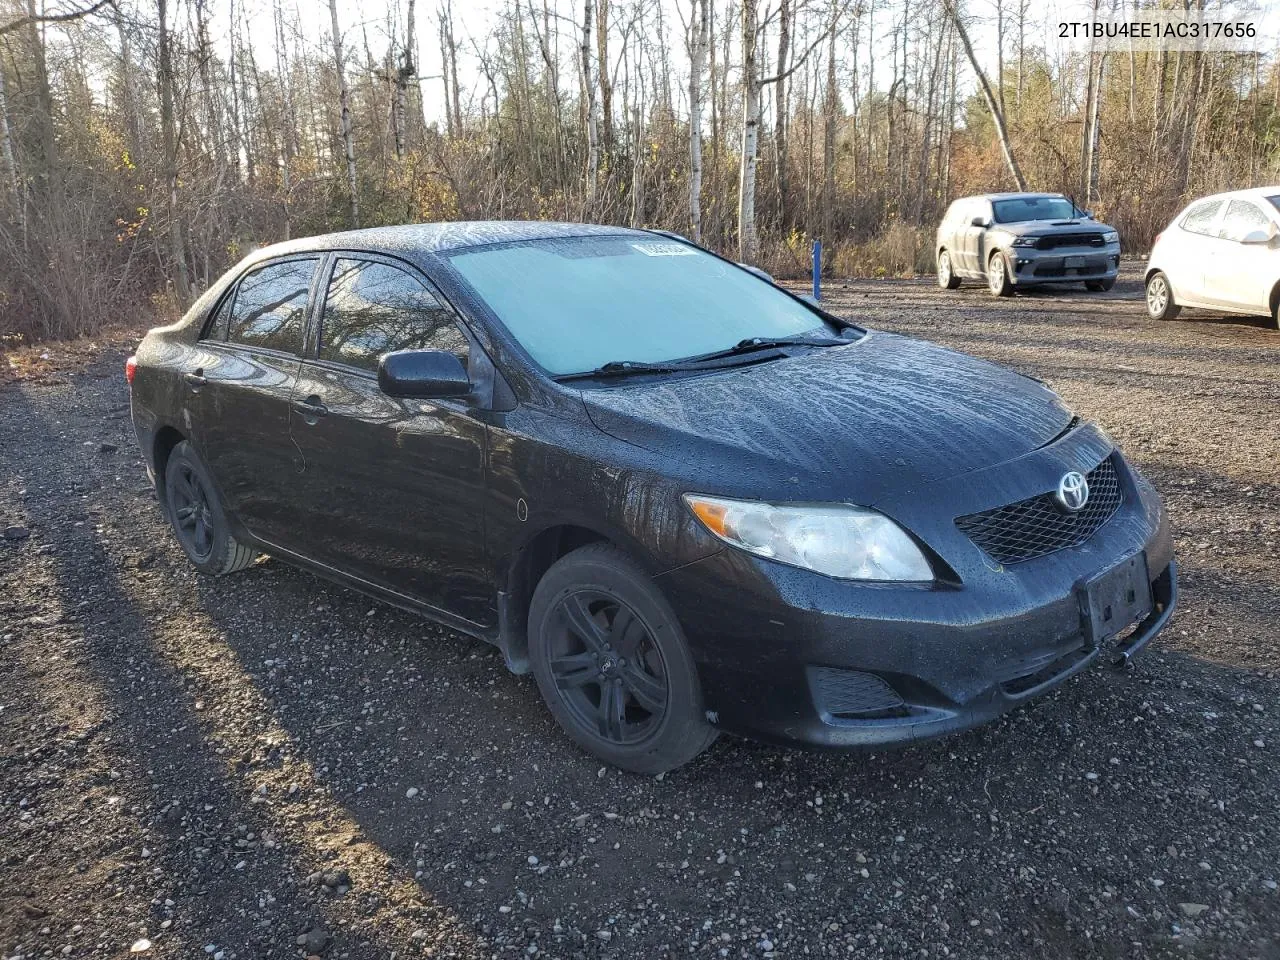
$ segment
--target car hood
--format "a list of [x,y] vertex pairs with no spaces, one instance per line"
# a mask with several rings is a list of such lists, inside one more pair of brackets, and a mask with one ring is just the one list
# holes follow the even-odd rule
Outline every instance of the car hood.
[[1008,369],[922,341],[875,331],[849,346],[819,349],[795,357],[729,369],[715,374],[581,391],[592,423],[608,435],[674,459],[690,481],[708,484],[725,495],[778,498],[781,489],[788,500],[845,500],[871,505],[883,496],[1013,459],[1050,442],[1070,424],[1072,416],[1055,394],[1040,383]]
[[1028,235],[1041,236],[1087,232],[1105,233],[1115,231],[1113,227],[1099,221],[1084,219],[1075,220],[1035,220],[994,224],[992,229],[1018,236]]

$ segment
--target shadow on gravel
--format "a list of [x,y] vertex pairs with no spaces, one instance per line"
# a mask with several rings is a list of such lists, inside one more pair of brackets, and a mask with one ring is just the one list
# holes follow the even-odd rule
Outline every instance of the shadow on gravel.
[[[181,956],[204,956],[205,943],[228,951],[228,957],[291,956],[323,952],[327,944],[314,940],[305,952],[294,941],[301,933],[318,928],[337,938],[331,945],[345,957],[386,957],[386,944],[335,912],[318,884],[307,885],[309,872],[329,869],[324,852],[290,837],[284,821],[269,817],[265,796],[256,794],[253,768],[280,766],[280,750],[237,756],[212,733],[229,704],[202,703],[199,672],[172,647],[174,630],[202,617],[178,603],[172,608],[144,610],[135,599],[137,582],[126,584],[121,562],[89,524],[74,526],[58,516],[37,516],[54,541],[54,587],[67,619],[83,629],[82,657],[107,708],[111,735],[131,764],[112,790],[131,795],[151,856],[143,862],[157,876],[150,936],[163,948],[174,949],[173,939],[182,941]],[[41,482],[65,494],[96,490],[93,481],[50,450]],[[5,416],[26,418],[49,438],[60,433],[59,425],[46,421],[21,389],[6,390]],[[160,933],[161,899],[176,901],[177,920],[171,933]],[[250,730],[268,728],[270,717],[243,717]],[[120,850],[120,862],[138,866],[139,850]],[[419,922],[443,915],[436,907],[420,910]],[[143,534],[149,540],[167,533],[157,523]],[[55,689],[42,691],[49,699],[66,695]],[[289,797],[271,796],[272,804],[288,803]],[[363,903],[354,910],[355,920],[367,912]],[[213,649],[211,655],[226,662],[226,653]],[[267,914],[271,922],[254,921]]]
[[[1274,876],[1280,843],[1274,814],[1280,767],[1275,752],[1253,744],[1277,739],[1273,682],[1242,669],[1155,647],[1132,674],[1092,671],[1023,710],[970,734],[886,754],[802,753],[724,739],[695,763],[660,780],[619,774],[582,755],[556,730],[530,681],[509,675],[492,649],[271,560],[230,578],[207,580],[190,575],[154,508],[146,509],[120,543],[105,544],[88,528],[63,528],[56,553],[59,598],[68,610],[95,593],[85,627],[87,652],[154,798],[182,798],[176,823],[161,818],[159,864],[174,877],[196,876],[207,896],[187,902],[200,939],[239,946],[249,955],[292,953],[293,936],[317,920],[349,919],[334,950],[356,957],[386,955],[381,929],[356,931],[362,913],[403,931],[421,915],[383,892],[409,874],[437,917],[458,918],[497,956],[518,957],[535,945],[551,956],[759,955],[764,936],[788,944],[784,954],[911,956],[943,944],[956,956],[1274,956],[1280,914],[1261,880]],[[311,893],[302,879],[323,852],[351,848],[318,845],[312,822],[370,844],[348,900]],[[272,771],[281,765],[313,777],[295,820],[251,802],[254,783],[269,780],[272,810],[288,809]],[[280,829],[282,847],[242,856],[234,847],[238,823],[253,831]],[[127,583],[118,550],[151,550],[163,539],[157,566]],[[271,891],[283,930],[254,927],[262,891]],[[85,476],[50,455],[55,482],[66,490],[85,483]],[[134,597],[143,580],[175,605],[145,607]],[[1233,630],[1237,614],[1219,609],[1214,629]],[[40,412],[19,395],[17,415],[40,419]],[[1193,920],[1178,904],[1206,905]],[[1187,589],[1186,608],[1209,599]],[[370,865],[387,854],[382,881]]]

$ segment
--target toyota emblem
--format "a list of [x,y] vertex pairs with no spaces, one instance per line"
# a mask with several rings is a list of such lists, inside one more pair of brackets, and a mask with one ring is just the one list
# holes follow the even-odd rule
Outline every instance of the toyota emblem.
[[1076,471],[1072,471],[1065,474],[1060,480],[1056,494],[1056,499],[1063,509],[1073,513],[1080,511],[1088,503],[1089,493],[1089,488],[1087,480],[1084,475]]

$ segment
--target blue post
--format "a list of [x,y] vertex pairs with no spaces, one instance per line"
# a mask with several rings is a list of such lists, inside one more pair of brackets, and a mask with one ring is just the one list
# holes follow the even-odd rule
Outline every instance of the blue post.
[[822,244],[820,239],[816,239],[813,244],[812,263],[812,294],[815,300],[821,300],[820,286],[820,282],[822,259]]

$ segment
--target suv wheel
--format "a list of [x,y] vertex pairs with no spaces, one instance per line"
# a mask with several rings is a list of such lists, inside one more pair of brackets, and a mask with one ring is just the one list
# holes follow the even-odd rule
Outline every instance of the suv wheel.
[[1158,270],[1148,278],[1146,285],[1146,304],[1149,317],[1155,320],[1170,320],[1176,318],[1180,311],[1180,307],[1175,303],[1170,285],[1166,275]]
[[191,562],[200,572],[211,575],[222,575],[246,568],[257,559],[257,551],[240,543],[232,536],[226,516],[208,472],[188,441],[182,441],[170,452],[165,471],[163,493],[168,518],[181,546]]
[[1001,252],[997,251],[990,257],[987,273],[988,286],[991,293],[998,297],[1010,297],[1013,293],[1013,285],[1008,275],[1006,259]]
[[687,763],[713,742],[718,732],[705,721],[694,663],[676,617],[649,577],[613,545],[598,543],[579,548],[558,560],[540,580],[533,597],[528,618],[530,658],[541,694],[561,727],[585,750],[614,765],[636,773],[659,774]]
[[937,279],[940,287],[951,290],[957,289],[961,283],[961,278],[954,273],[952,266],[949,252],[944,249],[939,251],[937,258]]

